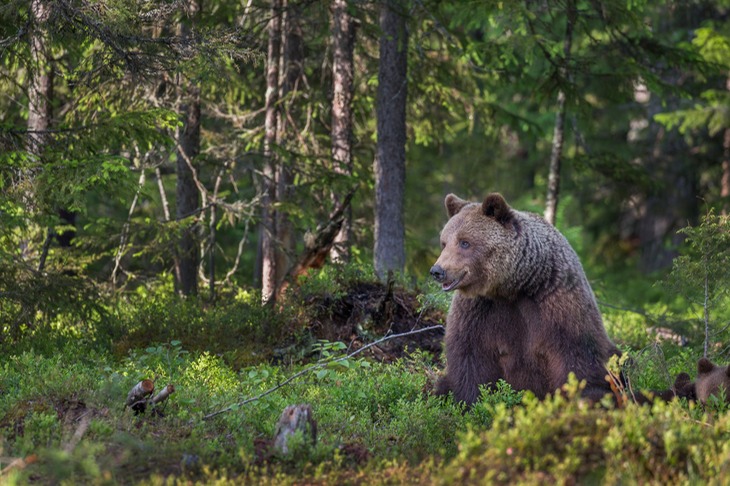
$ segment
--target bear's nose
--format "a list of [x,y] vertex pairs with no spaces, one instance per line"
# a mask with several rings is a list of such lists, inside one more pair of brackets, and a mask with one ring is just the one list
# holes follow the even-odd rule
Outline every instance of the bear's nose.
[[443,268],[439,265],[437,264],[430,269],[430,273],[435,280],[439,282],[442,282],[445,278],[445,272]]

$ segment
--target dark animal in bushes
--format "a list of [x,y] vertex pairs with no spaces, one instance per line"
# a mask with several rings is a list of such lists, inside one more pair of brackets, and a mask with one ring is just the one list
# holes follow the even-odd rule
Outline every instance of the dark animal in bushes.
[[658,391],[654,390],[647,392],[641,392],[630,398],[641,404],[650,403],[656,400],[662,400],[668,402],[675,398],[685,398],[694,401],[697,399],[695,391],[695,384],[687,373],[680,373],[676,378],[671,389]]
[[698,362],[698,373],[695,385],[697,399],[705,405],[712,396],[723,397],[726,402],[730,402],[730,366],[724,366],[716,365],[706,358],[701,358]]
[[445,342],[447,362],[447,372],[436,385],[436,394],[453,393],[456,400],[471,404],[478,399],[480,385],[492,386],[501,378],[518,390],[530,390],[541,398],[561,387],[571,372],[587,383],[582,395],[596,401],[610,392],[605,365],[609,358],[620,353],[605,331],[595,298],[576,253],[562,234],[538,215],[512,209],[500,194],[494,193],[487,196],[482,203],[471,203],[451,194],[444,199],[449,219],[441,233],[441,254],[430,272],[444,290],[455,292],[448,316]]

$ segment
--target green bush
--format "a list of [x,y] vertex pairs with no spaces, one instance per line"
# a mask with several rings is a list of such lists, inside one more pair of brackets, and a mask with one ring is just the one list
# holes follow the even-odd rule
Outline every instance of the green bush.
[[730,466],[727,443],[730,433],[730,416],[724,415],[712,420],[706,416],[700,421],[694,419],[676,403],[657,403],[652,407],[630,404],[624,409],[610,409],[591,405],[578,397],[580,387],[574,379],[565,387],[565,392],[539,402],[531,393],[524,397],[522,407],[510,408],[503,404],[496,405],[493,426],[487,431],[470,430],[461,437],[459,454],[445,469],[443,478],[446,483],[539,483],[549,482],[568,483],[583,482],[617,484],[624,483],[676,484],[714,481]]

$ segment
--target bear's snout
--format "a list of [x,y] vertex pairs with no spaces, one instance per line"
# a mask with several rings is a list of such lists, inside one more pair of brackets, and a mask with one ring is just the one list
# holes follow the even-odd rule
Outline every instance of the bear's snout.
[[434,264],[430,270],[430,272],[431,276],[438,282],[443,282],[446,276],[446,272],[445,271],[440,265],[436,264],[435,265]]

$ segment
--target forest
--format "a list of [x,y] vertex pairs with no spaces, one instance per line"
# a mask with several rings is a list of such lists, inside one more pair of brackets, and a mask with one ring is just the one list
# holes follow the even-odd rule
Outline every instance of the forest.
[[[540,484],[727,484],[730,466],[730,321],[730,0],[4,0],[0,6],[0,484]],[[506,380],[481,385],[471,405],[435,391],[447,368],[444,339],[454,291],[431,278],[441,251],[448,193],[479,203],[497,192],[516,210],[535,213],[560,232],[578,255],[608,336],[622,354],[604,364],[611,393],[596,403],[580,395],[587,385],[572,373],[561,388],[543,397]],[[641,391],[670,390],[673,398],[640,404]],[[687,378],[692,393],[676,393]],[[708,376],[720,383],[706,393]]]

